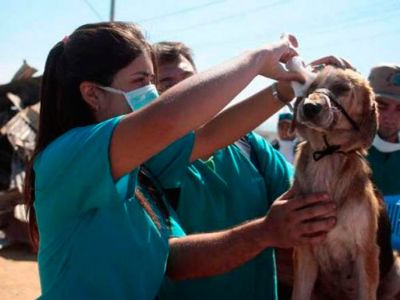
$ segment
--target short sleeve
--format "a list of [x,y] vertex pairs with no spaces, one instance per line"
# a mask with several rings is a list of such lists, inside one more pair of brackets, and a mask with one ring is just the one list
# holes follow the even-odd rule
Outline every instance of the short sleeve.
[[255,133],[251,133],[247,136],[252,146],[252,149],[255,151],[262,175],[265,179],[268,197],[272,202],[273,201],[286,191],[288,190],[291,185],[294,173],[293,166],[289,163],[286,160],[279,152],[272,147],[272,145],[259,135]]
[[34,163],[36,196],[35,207],[37,214],[43,212],[43,216],[54,216],[55,221],[76,216],[91,209],[108,205],[112,201],[120,198],[115,186],[112,176],[109,155],[109,147],[113,131],[122,117],[117,117],[95,125],[76,128],[71,130],[51,143],[36,159]]
[[188,166],[194,143],[195,133],[189,133],[189,134],[171,144],[159,153],[147,161],[145,165],[159,181],[163,188],[168,189],[176,188],[180,187],[182,181],[185,176]]

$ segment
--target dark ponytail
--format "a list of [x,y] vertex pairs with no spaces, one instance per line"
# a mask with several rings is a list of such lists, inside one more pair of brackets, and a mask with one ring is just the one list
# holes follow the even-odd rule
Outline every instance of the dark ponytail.
[[48,121],[53,124],[57,123],[50,120],[46,120],[45,116],[52,118],[52,113],[59,109],[57,101],[47,101],[51,99],[57,99],[62,92],[60,89],[60,82],[62,81],[59,75],[62,68],[62,57],[64,49],[64,43],[59,41],[51,50],[46,61],[44,74],[42,79],[40,95],[41,103],[40,109],[39,128],[40,135],[38,135],[36,147],[33,156],[28,165],[25,182],[24,191],[24,199],[27,206],[27,210],[31,240],[35,250],[38,244],[38,234],[35,210],[33,206],[35,195],[34,182],[35,184],[35,175],[33,169],[33,162],[37,155],[48,143],[47,141],[52,141],[57,135],[57,129],[53,130],[43,130],[43,128],[47,128],[43,122]]

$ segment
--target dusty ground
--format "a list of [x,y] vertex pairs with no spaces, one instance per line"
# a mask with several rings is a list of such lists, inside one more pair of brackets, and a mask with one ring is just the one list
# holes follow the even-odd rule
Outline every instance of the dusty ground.
[[29,247],[22,245],[15,245],[10,247],[0,250],[0,299],[5,300],[22,300],[36,299],[40,293],[40,289],[36,259],[36,256],[30,251]]

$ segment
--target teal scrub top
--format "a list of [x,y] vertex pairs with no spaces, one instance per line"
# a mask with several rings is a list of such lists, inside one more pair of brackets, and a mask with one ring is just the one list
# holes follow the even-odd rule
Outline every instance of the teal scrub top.
[[[177,213],[182,226],[187,234],[203,232],[209,232],[225,229],[264,215],[274,200],[289,188],[293,172],[291,165],[264,139],[255,133],[247,134],[247,139],[251,145],[257,167],[246,154],[235,145],[231,145],[214,153],[212,159],[207,161],[197,160],[189,167],[181,189]],[[266,249],[255,258],[234,270],[225,274],[198,280],[174,281],[167,278],[164,282],[159,294],[161,299],[251,299],[277,299],[277,276],[273,249]]]
[[370,164],[372,170],[373,180],[383,195],[387,196],[390,195],[400,195],[400,181],[399,177],[397,173],[400,169],[400,151],[388,152],[381,152],[373,146],[369,150],[367,158]]
[[[41,299],[154,299],[164,276],[168,252],[168,239],[169,235],[180,236],[184,234],[175,220],[173,211],[170,216],[170,226],[166,226],[160,212],[151,200],[149,201],[154,213],[159,217],[160,229],[153,221],[136,199],[134,193],[137,183],[138,169],[133,170],[115,182],[112,178],[109,157],[109,145],[113,131],[122,116],[94,125],[72,129],[55,140],[40,153],[34,162],[35,180],[35,200],[34,204],[40,237],[38,259],[42,294]],[[166,186],[177,187],[187,167],[194,140],[192,133],[165,149],[145,164]],[[166,171],[169,175],[167,181]]]
[[400,168],[400,150],[391,152],[382,152],[373,146],[369,150],[367,158],[370,164],[372,171],[373,181],[383,195],[388,209],[388,214],[391,222],[392,236],[392,247],[397,250],[400,250],[400,178],[397,173]]

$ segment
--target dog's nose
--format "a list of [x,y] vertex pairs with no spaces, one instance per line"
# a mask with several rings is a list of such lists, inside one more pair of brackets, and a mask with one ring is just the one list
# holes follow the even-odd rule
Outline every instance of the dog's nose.
[[316,116],[322,109],[322,105],[318,103],[314,103],[310,102],[305,104],[304,103],[303,110],[305,117],[310,118],[312,118]]

